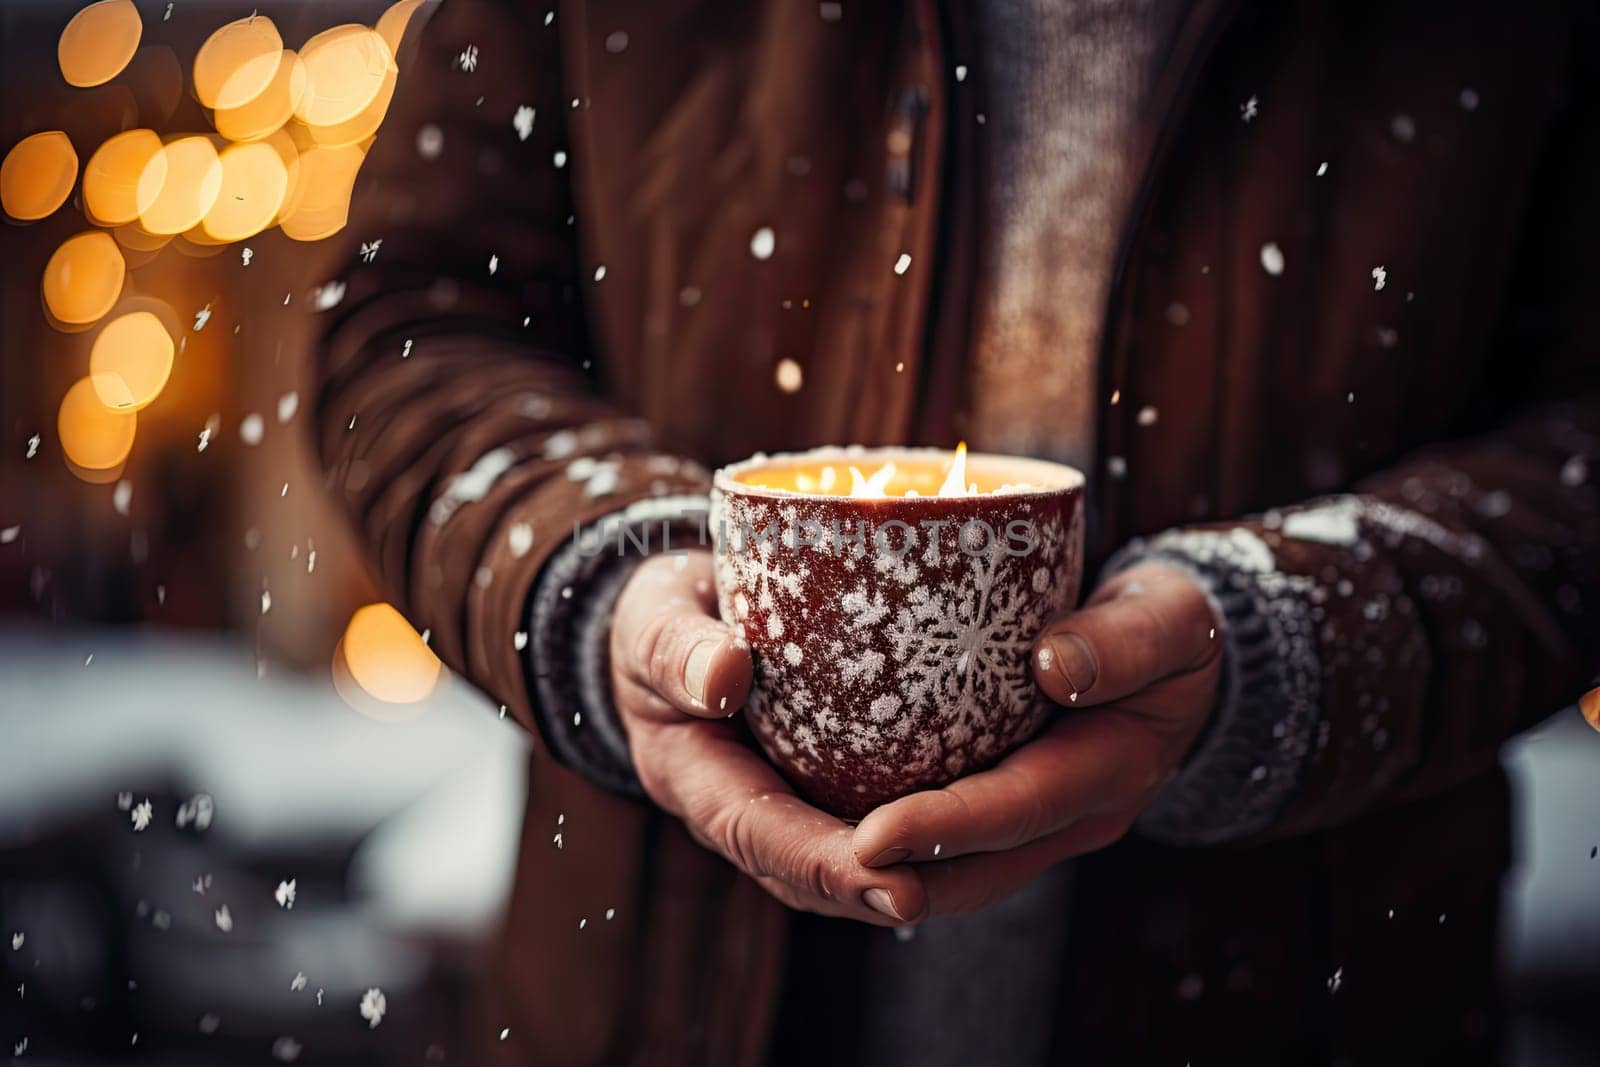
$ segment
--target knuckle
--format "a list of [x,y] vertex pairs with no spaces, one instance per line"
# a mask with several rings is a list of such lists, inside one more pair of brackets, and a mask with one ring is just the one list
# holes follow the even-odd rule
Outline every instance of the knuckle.
[[658,691],[664,688],[672,677],[671,660],[674,646],[672,616],[664,612],[659,612],[639,630],[632,651],[631,662],[639,675]]
[[1015,848],[1034,840],[1048,832],[1052,827],[1055,812],[1047,788],[1030,773],[1013,768],[1008,775],[1014,783],[1014,795],[1018,798],[1013,807],[1013,813],[1001,835],[1003,848]]
[[754,876],[761,876],[771,874],[760,861],[760,854],[753,820],[747,805],[737,805],[708,822],[707,831],[716,849],[743,871]]

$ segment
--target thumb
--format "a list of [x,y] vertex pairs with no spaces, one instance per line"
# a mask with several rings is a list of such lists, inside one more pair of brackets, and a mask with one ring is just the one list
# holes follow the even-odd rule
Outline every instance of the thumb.
[[737,638],[732,629],[711,614],[711,603],[697,559],[687,567],[672,559],[649,560],[630,577],[618,601],[613,619],[612,650],[614,670],[685,714],[712,719],[729,717],[742,707],[752,684],[752,664],[747,644]]
[[1162,563],[1144,563],[1119,574],[1100,589],[1085,608],[1049,622],[1034,643],[1032,660],[1035,679],[1054,702],[1069,706],[1101,705],[1126,697],[1166,677],[1202,666],[1221,653],[1222,642],[1217,637],[1219,623],[1200,584],[1185,571]]

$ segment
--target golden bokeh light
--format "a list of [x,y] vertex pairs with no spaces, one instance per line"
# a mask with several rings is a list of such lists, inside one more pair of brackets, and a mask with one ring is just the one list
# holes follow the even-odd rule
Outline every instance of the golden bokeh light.
[[386,116],[395,92],[398,76],[398,70],[391,70],[385,79],[378,93],[364,110],[352,119],[335,125],[323,126],[305,126],[305,132],[311,141],[324,147],[342,147],[366,140],[377,132]]
[[101,401],[96,386],[88,376],[73,383],[64,397],[58,412],[57,429],[60,442],[68,460],[75,465],[89,471],[102,471],[117,467],[125,461],[132,448],[137,428],[137,417],[131,409],[109,409]]
[[[150,234],[136,221],[114,229],[111,233],[119,245],[127,252],[152,254],[158,252],[172,240],[172,235],[160,235]],[[129,269],[133,269],[134,265],[130,260]]]
[[220,154],[223,172],[221,189],[215,203],[201,223],[202,233],[213,241],[229,242],[251,237],[270,226],[281,210],[288,191],[289,179],[288,169],[276,146],[266,141],[229,145]]
[[299,51],[307,69],[307,88],[294,110],[295,117],[309,126],[335,126],[351,121],[363,113],[379,95],[390,73],[396,69],[390,48],[381,35],[370,28],[356,24],[345,24],[322,32],[309,39]]
[[[153,403],[168,384],[185,326],[162,301],[125,295],[131,273],[170,245],[187,256],[209,257],[275,226],[294,241],[321,241],[345,228],[359,171],[391,105],[398,82],[397,52],[413,19],[428,0],[400,0],[389,5],[373,28],[347,23],[316,33],[297,50],[287,49],[273,20],[257,13],[224,24],[204,40],[192,62],[194,98],[206,109],[217,134],[158,133],[180,105],[185,70],[175,51],[164,43],[140,48],[144,26],[135,0],[101,0],[85,5],[69,19],[56,44],[60,71],[92,126],[78,135],[98,146],[82,169],[82,214],[99,229],[71,235],[57,247],[41,273],[40,294],[46,320],[64,334],[97,329],[90,347],[89,374],[74,383],[60,402],[57,425],[65,463],[76,477],[98,484],[121,476],[137,434],[137,411]],[[417,706],[448,674],[420,636],[387,604],[371,604],[355,613],[335,655],[335,681],[348,698],[384,708]],[[54,130],[32,134],[11,148],[0,167],[0,207],[17,221],[35,221],[55,213],[70,198],[79,177],[79,159],[69,136]],[[402,712],[362,710],[392,719]]]
[[334,148],[312,146],[300,154],[299,174],[279,225],[286,236],[298,241],[317,241],[337,233],[346,226],[354,184],[366,156],[368,142]]
[[259,97],[274,79],[283,49],[283,41],[273,21],[265,16],[253,14],[225,25],[214,32],[199,49],[193,64],[193,82],[196,96],[204,107],[219,109],[235,109],[245,106]]
[[157,235],[171,235],[181,233],[198,225],[217,202],[223,179],[223,167],[215,146],[209,137],[196,135],[178,138],[166,144],[161,153],[165,163],[165,177],[150,206],[140,213],[139,222],[147,232]]
[[97,148],[84,169],[83,186],[84,209],[92,222],[109,227],[120,226],[132,222],[151,207],[165,183],[168,165],[160,137],[151,129],[134,129],[113,136]]
[[61,72],[68,84],[82,88],[100,85],[113,79],[127,66],[137,50],[142,34],[142,21],[132,0],[101,0],[78,11],[64,28],[58,43],[58,59]]
[[172,369],[175,351],[172,337],[160,319],[150,311],[137,311],[121,315],[109,322],[94,340],[90,358],[90,382],[97,399],[104,407],[117,411],[136,411],[149,405],[161,394]]
[[81,233],[69,238],[58,247],[46,265],[41,284],[42,297],[48,314],[69,327],[94,323],[111,310],[122,290],[126,273],[125,260],[114,239],[107,233],[96,230]]
[[414,704],[427,698],[437,686],[442,670],[441,662],[416,631],[393,606],[379,602],[361,607],[353,612],[335,655],[335,676],[343,667],[364,694],[387,704]]
[[32,221],[48,217],[65,202],[77,178],[78,158],[69,138],[62,131],[44,131],[25,138],[13,147],[0,165],[0,204],[8,216],[21,221]]
[[285,49],[280,52],[272,79],[260,94],[244,105],[233,108],[218,108],[213,115],[213,124],[219,133],[233,141],[252,141],[264,138],[278,130],[290,120],[306,89],[307,75],[305,64],[294,50]]
[[407,27],[423,0],[399,0],[384,12],[375,25],[376,32],[383,37],[393,56],[398,58],[401,44]]
[[208,259],[220,254],[227,249],[229,243],[216,241],[205,235],[202,225],[174,238],[170,247],[186,257],[196,259]]

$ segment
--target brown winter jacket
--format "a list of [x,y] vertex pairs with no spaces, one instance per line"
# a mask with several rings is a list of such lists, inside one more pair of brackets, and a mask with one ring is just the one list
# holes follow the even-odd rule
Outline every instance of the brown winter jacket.
[[[1568,2],[1192,2],[1146,110],[1100,360],[1100,465],[1091,478],[1097,559],[1134,536],[1197,523],[1247,526],[1273,547],[1279,568],[1331,590],[1320,610],[1321,732],[1291,806],[1263,841],[1175,850],[1131,838],[1081,863],[1061,992],[1060,1051],[1078,1062],[1415,1062],[1493,1046],[1492,930],[1510,840],[1500,742],[1575,698],[1600,661],[1600,204],[1594,11]],[[527,3],[517,0],[447,0],[403,47],[401,93],[357,188],[351,240],[384,239],[372,264],[355,264],[320,347],[319,437],[330,485],[359,523],[385,586],[449,664],[532,724],[522,642],[530,584],[573,527],[650,494],[703,491],[704,468],[763,450],[842,442],[952,444],[961,435],[968,311],[981,230],[984,85],[964,3],[911,0],[821,6],[808,0]],[[521,1062],[755,1063],[765,1054],[783,973],[785,913],[650,806],[599,792],[540,753],[534,756],[523,850],[490,1018]],[[1346,542],[1283,538],[1281,521],[1318,494],[1350,491],[1409,516],[1403,536]],[[475,499],[435,509],[451,479],[499,447],[513,460]],[[566,470],[575,455],[622,459],[616,490],[594,498]],[[803,389],[777,389],[773,367],[784,358],[803,366]],[[777,235],[770,260],[751,258],[751,234],[767,226]],[[506,534],[514,522],[533,525],[533,550],[517,554]],[[1266,244],[1282,251],[1282,272],[1263,269]],[[565,848],[548,844],[561,812]]]

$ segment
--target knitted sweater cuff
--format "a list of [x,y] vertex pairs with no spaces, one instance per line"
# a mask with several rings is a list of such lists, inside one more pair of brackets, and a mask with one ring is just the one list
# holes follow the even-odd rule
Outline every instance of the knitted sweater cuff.
[[677,553],[706,541],[707,499],[701,495],[647,498],[584,527],[546,563],[530,595],[528,668],[536,723],[554,758],[600,787],[627,796],[643,796],[612,696],[609,653],[612,612],[633,570],[653,551]]
[[1294,798],[1320,725],[1321,679],[1308,581],[1276,570],[1270,549],[1248,529],[1173,531],[1123,549],[1107,564],[1107,575],[1141,562],[1158,561],[1187,571],[1205,591],[1224,627],[1223,678],[1213,715],[1180,770],[1137,821],[1136,828],[1150,839],[1177,845],[1217,844],[1245,837],[1268,828]]

